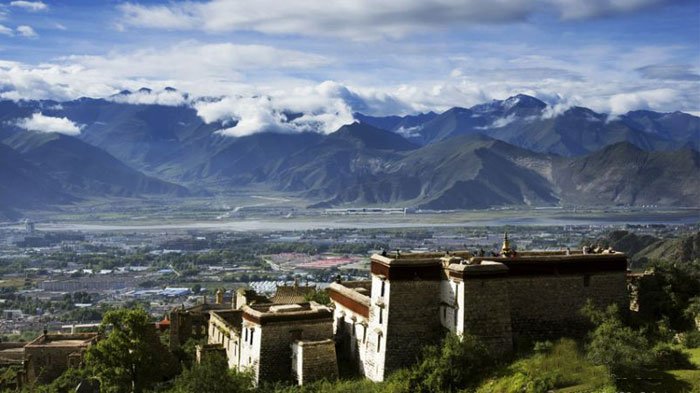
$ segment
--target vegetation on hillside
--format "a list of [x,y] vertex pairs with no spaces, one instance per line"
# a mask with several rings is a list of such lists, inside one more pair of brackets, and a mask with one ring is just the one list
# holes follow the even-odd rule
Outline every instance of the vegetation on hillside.
[[649,235],[639,234],[625,230],[617,230],[609,232],[606,236],[585,243],[599,245],[605,248],[611,246],[614,250],[625,252],[630,259],[631,268],[636,269],[646,268],[655,262],[664,261],[673,261],[677,263],[686,263],[696,261],[700,261],[700,231],[684,236],[668,238],[661,238]]

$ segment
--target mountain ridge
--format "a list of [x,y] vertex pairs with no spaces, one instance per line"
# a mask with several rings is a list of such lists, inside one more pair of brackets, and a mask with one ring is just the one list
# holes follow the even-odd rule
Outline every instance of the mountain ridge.
[[[456,107],[439,114],[432,112],[417,115],[376,117],[354,114],[360,120],[341,127],[331,134],[262,132],[232,138],[216,131],[236,124],[205,123],[192,107],[136,104],[88,98],[67,102],[39,101],[15,103],[0,100],[0,139],[18,151],[23,162],[62,184],[62,193],[110,196],[136,196],[150,193],[180,196],[188,195],[187,187],[201,195],[258,187],[296,194],[317,206],[398,205],[430,209],[483,208],[499,206],[610,205],[657,204],[667,206],[697,204],[698,153],[700,141],[700,118],[679,112],[632,111],[615,119],[583,107],[571,107],[554,114],[552,107],[533,97],[521,95],[464,108]],[[46,116],[65,117],[81,126],[78,136],[34,133],[18,128],[16,119],[40,112]],[[120,173],[112,179],[103,179],[88,170],[92,159],[103,173]]]

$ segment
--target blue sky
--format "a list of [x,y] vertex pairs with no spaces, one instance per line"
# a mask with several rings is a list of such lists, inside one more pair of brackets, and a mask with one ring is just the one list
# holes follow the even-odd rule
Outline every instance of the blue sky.
[[[466,106],[519,93],[533,94],[556,106],[585,105],[602,112],[623,113],[631,109],[680,110],[700,114],[700,1],[633,0],[418,0],[409,2],[393,0],[282,1],[268,0],[164,2],[152,1],[5,1],[0,2],[0,97],[11,99],[35,98],[65,100],[82,96],[105,97],[123,89],[175,87],[194,96],[218,96],[229,100],[215,108],[200,106],[202,116],[212,119],[247,115],[264,122],[277,109],[301,109],[329,115],[316,119],[333,127],[357,109],[377,114],[416,112]],[[176,104],[187,97],[152,94],[141,101]],[[259,103],[259,96],[271,97],[271,103]],[[271,113],[260,113],[259,106],[268,106]]]

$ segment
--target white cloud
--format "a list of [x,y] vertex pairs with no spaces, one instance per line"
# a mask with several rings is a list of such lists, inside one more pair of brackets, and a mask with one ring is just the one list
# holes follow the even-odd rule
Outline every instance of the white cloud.
[[40,1],[32,1],[19,0],[15,1],[10,1],[10,5],[14,7],[19,7],[31,12],[44,11],[48,9],[48,6],[44,3]]
[[563,19],[584,19],[620,13],[625,13],[634,11],[665,3],[671,4],[673,1],[655,0],[551,0]]
[[[193,104],[198,114],[205,122],[210,123],[218,121],[237,124],[219,131],[222,135],[235,136],[242,136],[263,131],[288,132],[314,132],[329,133],[353,121],[352,110],[348,104],[340,97],[335,96],[327,87],[334,82],[325,82],[313,87],[299,88],[288,91],[276,91],[268,95],[249,97],[234,96],[215,101],[200,101]],[[304,113],[301,117],[291,120],[287,118],[287,113],[291,114]]]
[[121,12],[119,24],[150,28],[178,30],[201,30],[213,32],[230,31],[254,31],[270,34],[329,35],[359,39],[383,37],[396,37],[427,30],[440,30],[449,26],[456,26],[523,21],[537,14],[555,12],[563,19],[584,19],[613,14],[631,12],[650,7],[674,3],[670,0],[603,0],[597,1],[565,0],[419,0],[408,2],[396,0],[338,0],[330,7],[327,2],[319,0],[301,0],[290,2],[275,0],[258,0],[253,2],[220,0],[174,3],[166,5],[143,5],[136,3],[127,3],[117,6]]
[[21,25],[16,28],[17,33],[23,37],[32,38],[38,37],[38,35],[34,29],[30,26],[26,25]]
[[581,97],[575,95],[567,97],[564,97],[559,94],[553,97],[546,97],[540,96],[539,98],[548,103],[548,105],[543,111],[541,117],[543,119],[547,119],[554,118],[562,114],[572,107],[581,105],[580,104]]
[[[292,132],[293,128],[289,125],[284,123],[285,117],[283,113],[275,109],[271,101],[268,97],[245,97],[247,98],[227,99],[226,101],[230,106],[228,120],[235,120],[237,125],[217,131],[222,135],[239,137],[248,135],[263,131],[284,132]],[[198,112],[207,112],[206,106],[199,105]]]
[[190,102],[186,96],[178,91],[169,89],[160,91],[141,90],[127,94],[117,94],[109,97],[109,100],[122,103],[145,105],[151,105],[180,106],[189,104]]
[[[237,94],[254,95],[270,86],[281,88],[291,81],[282,75],[288,70],[306,70],[329,64],[332,60],[315,54],[260,45],[238,45],[227,43],[204,44],[196,41],[186,41],[164,48],[144,48],[129,52],[112,52],[102,56],[68,56],[54,60],[54,62],[35,65],[0,60],[0,98],[16,100],[23,99],[42,99],[69,100],[83,96],[94,97],[107,97],[125,89],[134,91],[145,85],[157,91],[171,85],[196,96],[217,96]],[[157,100],[161,101],[177,97],[161,96],[130,97],[130,99]],[[250,81],[243,82],[244,76],[265,82],[260,85],[252,86]]]
[[690,81],[700,81],[700,73],[690,65],[678,64],[654,64],[635,69],[637,70],[643,78],[650,79],[667,80]]
[[671,89],[653,89],[655,90],[638,91],[630,93],[616,94],[610,97],[610,110],[613,115],[623,114],[629,111],[639,109],[652,109],[666,106],[670,104],[675,104],[678,100],[678,93]]
[[4,25],[0,24],[0,34],[8,36],[13,36],[14,34],[12,29]]
[[65,61],[79,64],[88,69],[98,69],[108,72],[112,75],[123,77],[197,79],[204,77],[211,79],[222,78],[232,80],[242,71],[253,72],[285,69],[310,68],[328,64],[329,60],[322,56],[298,51],[277,48],[264,45],[242,45],[227,43],[203,43],[195,41],[184,41],[167,48],[148,48],[125,53],[115,51],[103,56],[74,56],[64,57]]
[[422,130],[422,126],[417,126],[406,128],[405,129],[403,126],[398,129],[395,132],[401,135],[406,138],[416,137],[420,137],[421,136],[420,131]]
[[60,133],[68,135],[78,135],[82,127],[73,122],[69,119],[65,117],[54,117],[46,116],[41,113],[34,113],[31,117],[20,119],[15,122],[15,125],[26,130],[50,133]]

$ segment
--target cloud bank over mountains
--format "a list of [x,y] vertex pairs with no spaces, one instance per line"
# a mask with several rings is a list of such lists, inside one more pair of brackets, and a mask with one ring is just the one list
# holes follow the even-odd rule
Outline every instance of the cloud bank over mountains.
[[[315,131],[330,132],[351,121],[353,112],[380,115],[443,111],[456,106],[465,107],[522,93],[535,96],[550,104],[546,114],[553,117],[575,104],[615,115],[635,109],[700,113],[700,45],[691,16],[700,7],[693,1],[635,0],[582,1],[578,0],[421,0],[408,3],[394,0],[343,0],[329,4],[314,0],[287,2],[277,0],[176,2],[163,1],[133,2],[86,7],[17,0],[0,7],[0,48],[10,48],[0,52],[0,100],[43,99],[65,101],[85,97],[104,98],[128,104],[192,105],[205,121],[225,124],[219,133],[236,136],[247,135],[265,129],[281,132]],[[153,90],[138,91],[143,85]]]

